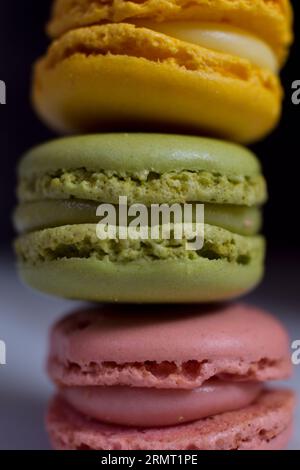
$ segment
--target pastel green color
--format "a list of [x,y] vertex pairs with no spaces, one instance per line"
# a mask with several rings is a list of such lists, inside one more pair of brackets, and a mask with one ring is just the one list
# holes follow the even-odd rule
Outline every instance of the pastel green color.
[[[96,216],[96,211],[99,203],[85,200],[47,200],[24,203],[18,206],[15,212],[14,217],[15,226],[20,233],[65,225],[96,223],[100,222],[100,218]],[[232,232],[242,235],[254,235],[261,229],[261,211],[255,207],[251,207],[215,204],[206,203],[204,206],[205,211],[204,216],[205,223],[222,227]],[[115,210],[118,212],[118,205]],[[128,218],[129,222],[133,219]]]
[[[31,286],[47,293],[68,298],[106,302],[203,302],[224,300],[241,295],[254,287],[262,278],[265,247],[264,239],[257,235],[261,226],[260,206],[267,198],[266,186],[259,162],[250,151],[237,145],[211,139],[186,136],[149,134],[102,134],[59,139],[37,147],[26,154],[20,165],[18,191],[20,203],[14,214],[15,225],[20,234],[15,244],[22,279]],[[204,246],[196,251],[186,250],[186,240],[132,240],[100,240],[96,234],[96,208],[101,203],[117,204],[120,196],[127,196],[128,203],[161,204],[205,203],[205,229]]]
[[221,301],[238,297],[254,288],[260,281],[263,275],[263,262],[258,260],[250,266],[240,265],[223,261],[200,258],[194,261],[178,260],[160,260],[153,262],[147,262],[143,261],[119,264],[120,263],[99,262],[96,258],[80,259],[73,258],[47,262],[34,266],[21,263],[19,270],[21,278],[26,284],[47,294],[71,299],[104,302],[145,303],[188,303]]
[[200,251],[188,251],[185,246],[185,240],[178,241],[162,240],[98,240],[94,224],[65,226],[34,232],[20,236],[16,243],[16,249],[20,262],[20,273],[23,280],[29,285],[46,293],[73,299],[109,302],[193,303],[223,300],[238,296],[254,288],[263,276],[264,240],[261,236],[248,237],[237,235],[218,227],[205,226],[205,243]]
[[43,262],[65,259],[76,258],[80,259],[94,258],[100,261],[121,263],[142,260],[152,261],[162,259],[179,259],[194,260],[200,258],[227,260],[231,263],[235,263],[244,265],[251,264],[252,260],[262,259],[263,245],[262,237],[258,236],[247,237],[235,234],[219,227],[205,225],[205,239],[203,248],[196,251],[186,249],[186,237],[179,240],[173,238],[167,239],[160,238],[157,240],[153,239],[137,240],[129,237],[125,239],[108,239],[102,240],[98,238],[95,224],[82,224],[80,225],[64,226],[37,231],[19,237],[16,243],[16,250],[19,257],[22,261],[31,265],[37,265]]
[[189,136],[185,136],[162,134],[146,134],[140,133],[122,134],[114,133],[69,137],[55,140],[37,147],[27,153],[20,165],[20,175],[23,176],[54,171],[59,169],[86,168],[93,170],[104,170],[115,171],[119,173],[133,173],[148,170],[160,173],[185,169],[193,171],[202,170],[233,176],[245,175],[250,176],[261,174],[261,167],[255,156],[247,149],[238,145],[219,140]]
[[215,140],[195,137],[152,134],[104,134],[98,135],[73,137],[61,139],[39,146],[28,153],[21,162],[19,170],[19,185],[18,192],[20,201],[25,202],[46,199],[66,199],[71,198],[92,200],[117,204],[120,195],[127,195],[129,203],[139,202],[149,205],[153,203],[182,203],[191,201],[253,206],[261,204],[266,201],[266,186],[258,161],[251,152],[237,145]]

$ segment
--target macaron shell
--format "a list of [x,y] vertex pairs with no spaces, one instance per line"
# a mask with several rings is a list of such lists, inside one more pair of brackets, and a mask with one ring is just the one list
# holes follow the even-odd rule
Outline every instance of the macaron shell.
[[103,424],[95,421],[88,420],[68,406],[67,403],[58,398],[53,401],[49,409],[47,419],[47,427],[53,447],[57,449],[72,450],[88,449],[93,450],[244,450],[280,449],[285,446],[290,435],[294,398],[292,393],[288,391],[265,391],[254,404],[241,410],[222,414],[188,424],[164,428],[137,429]]
[[27,153],[21,161],[19,168],[19,178],[18,193],[20,202],[41,201],[45,199],[80,199],[119,204],[119,196],[127,196],[129,204],[135,202],[147,204],[158,203],[212,202],[222,204],[230,204],[252,206],[261,204],[266,201],[267,192],[259,161],[252,152],[240,146],[213,139],[176,135],[114,133],[72,137],[52,141],[34,148]]
[[225,260],[211,260],[203,258],[194,261],[184,260],[158,260],[154,262],[110,263],[101,262],[96,259],[67,259],[45,262],[35,266],[19,263],[18,270],[23,282],[29,286],[47,294],[70,299],[105,302],[144,303],[181,303],[212,302],[239,297],[253,289],[262,279],[264,270],[261,258],[248,265],[231,263]]
[[[267,70],[255,67],[248,61],[193,45],[144,28],[138,28],[128,24],[111,24],[77,29],[65,34],[51,46],[46,57],[38,62],[34,72],[33,100],[39,116],[54,129],[61,132],[87,132],[124,129],[124,121],[127,130],[147,129],[181,131],[197,134],[205,134],[245,143],[258,140],[274,128],[280,116],[282,94],[278,78]],[[120,80],[120,69],[127,80]]]
[[135,133],[102,133],[96,134],[67,137],[52,140],[37,146],[26,153],[19,166],[19,178],[28,177],[38,174],[67,169],[79,168],[84,167],[93,171],[108,170],[113,172],[135,174],[141,172],[155,172],[159,174],[174,171],[188,170],[193,171],[201,170],[218,173],[229,176],[254,176],[261,173],[261,166],[259,161],[249,149],[233,143],[209,138],[171,134]]
[[273,317],[256,308],[241,304],[231,304],[216,306],[156,306],[121,306],[116,307],[107,305],[102,309],[83,311],[73,314],[59,322],[52,331],[48,361],[48,372],[53,381],[64,386],[104,386],[123,385],[136,387],[194,389],[213,377],[221,377],[236,380],[254,381],[281,380],[290,375],[291,368],[289,339],[282,325]]
[[279,0],[272,2],[261,0],[251,0],[250,4],[247,0],[228,1],[224,0],[196,0],[191,3],[187,0],[151,0],[140,2],[129,2],[122,0],[105,2],[105,5],[87,0],[56,0],[53,6],[52,17],[48,27],[48,32],[52,37],[56,37],[71,29],[106,22],[136,21],[134,19],[149,19],[157,22],[183,20],[196,20],[204,22],[223,23],[242,28],[262,38],[272,46],[281,60],[286,55],[286,51],[292,39],[291,25],[292,21],[292,12],[290,2],[286,0]]

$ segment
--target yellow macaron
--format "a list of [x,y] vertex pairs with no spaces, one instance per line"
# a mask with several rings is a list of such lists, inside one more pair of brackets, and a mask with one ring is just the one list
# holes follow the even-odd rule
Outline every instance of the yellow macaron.
[[282,93],[278,74],[292,39],[291,24],[293,18],[288,0],[267,1],[263,0],[196,0],[192,3],[184,0],[154,0],[131,2],[122,0],[99,2],[88,0],[58,0],[54,4],[52,18],[48,26],[49,34],[55,39],[44,58],[39,60],[35,68],[33,90],[34,103],[39,115],[54,129],[64,132],[84,132],[123,129],[169,130],[211,135],[247,143],[260,139],[275,126],[280,116]]

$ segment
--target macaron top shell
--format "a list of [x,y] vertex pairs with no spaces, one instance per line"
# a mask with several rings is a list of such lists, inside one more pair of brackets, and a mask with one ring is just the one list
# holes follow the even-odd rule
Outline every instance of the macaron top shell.
[[211,139],[177,135],[143,134],[99,134],[59,139],[39,146],[28,152],[21,162],[19,169],[19,186],[18,191],[20,202],[40,201],[47,199],[68,199],[72,198],[119,204],[119,196],[126,196],[129,203],[143,203],[147,205],[154,203],[167,203],[204,202],[250,206],[261,205],[266,199],[266,186],[258,160],[250,151],[237,145]]
[[271,316],[253,307],[237,304],[202,309],[198,306],[180,307],[156,307],[154,313],[153,308],[128,306],[119,306],[117,314],[113,307],[107,306],[101,310],[80,312],[63,320],[56,325],[52,333],[49,360],[49,371],[53,379],[66,385],[118,385],[147,386],[161,388],[194,388],[210,378],[224,376],[248,380],[256,379],[260,380],[279,379],[285,377],[290,371],[289,343],[286,333],[280,324]]
[[85,168],[92,170],[107,170],[132,173],[145,171],[162,172],[186,170],[194,171],[203,170],[220,173],[231,176],[236,175],[254,176],[261,173],[261,167],[259,162],[251,151],[239,145],[215,139],[179,135],[136,133],[110,133],[62,138],[54,140],[31,149],[24,157],[19,168],[20,177],[63,169]]
[[271,45],[281,62],[285,56],[292,39],[291,25],[292,21],[292,12],[289,0],[276,0],[271,2],[267,0],[212,0],[196,0],[192,2],[185,0],[148,0],[136,2],[131,2],[124,0],[111,0],[104,2],[93,2],[89,0],[56,0],[53,7],[52,18],[47,29],[51,37],[57,37],[71,29],[106,22],[134,22],[141,19],[159,22],[194,20],[219,24],[225,24],[241,28],[263,39]]

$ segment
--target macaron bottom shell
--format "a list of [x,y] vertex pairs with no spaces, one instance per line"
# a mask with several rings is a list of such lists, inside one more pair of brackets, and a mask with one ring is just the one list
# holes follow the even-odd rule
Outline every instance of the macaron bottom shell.
[[286,446],[291,435],[292,425],[293,394],[288,391],[274,390],[263,392],[253,404],[241,410],[224,413],[205,419],[195,421],[191,423],[163,428],[135,428],[105,424],[89,419],[77,412],[60,397],[56,397],[49,407],[47,418],[47,427],[53,447],[58,450],[280,450]]
[[260,281],[263,275],[263,267],[261,261],[254,262],[251,266],[233,264],[223,260],[211,260],[200,258],[195,261],[159,260],[152,262],[139,261],[141,262],[121,263],[100,262],[95,259],[67,259],[45,262],[37,266],[19,264],[19,272],[22,279],[29,286],[48,294],[65,298],[91,301],[137,303],[184,303],[207,302],[227,299],[237,297],[250,290]]
[[[217,68],[209,74],[205,71],[190,70],[164,62],[154,61],[128,55],[94,54],[86,55],[78,53],[59,61],[54,67],[49,67],[44,59],[36,65],[33,99],[36,110],[42,119],[52,128],[60,132],[71,133],[96,132],[100,129],[111,131],[123,130],[126,121],[126,131],[151,130],[158,132],[170,130],[174,132],[213,136],[243,143],[249,143],[261,139],[277,125],[281,109],[281,90],[275,76],[271,76],[266,85],[247,69],[244,75],[249,75],[245,80],[239,76],[232,77],[225,68],[220,74]],[[120,70],[127,79],[121,80]],[[266,73],[263,69],[261,73],[262,78]],[[228,64],[229,71],[233,64]]]

